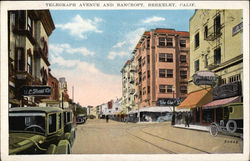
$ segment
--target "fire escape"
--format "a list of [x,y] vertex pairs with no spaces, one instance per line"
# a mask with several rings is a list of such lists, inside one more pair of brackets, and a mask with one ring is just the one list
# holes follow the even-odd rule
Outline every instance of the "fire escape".
[[[217,49],[220,47],[221,43],[220,39],[221,40],[223,24],[221,21],[221,10],[216,10],[216,15],[215,13],[213,25],[209,27],[207,26],[205,26],[204,33],[204,39],[211,45],[212,49],[218,50]],[[212,70],[219,66],[219,64],[220,63],[216,62],[215,57],[213,63],[208,64],[208,69],[211,70]]]

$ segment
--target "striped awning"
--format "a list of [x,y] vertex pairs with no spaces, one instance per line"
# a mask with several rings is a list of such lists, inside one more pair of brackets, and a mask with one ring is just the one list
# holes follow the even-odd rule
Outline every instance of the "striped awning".
[[240,102],[240,96],[234,96],[236,97],[232,97],[223,99],[216,100],[202,106],[204,110],[205,109],[217,108],[219,107],[226,104],[231,103]]

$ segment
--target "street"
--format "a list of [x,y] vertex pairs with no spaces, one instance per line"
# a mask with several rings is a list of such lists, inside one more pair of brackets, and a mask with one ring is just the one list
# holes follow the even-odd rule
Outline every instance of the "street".
[[117,122],[110,119],[107,124],[105,120],[97,119],[88,119],[86,124],[81,124],[77,126],[77,132],[75,141],[72,150],[72,154],[176,154],[181,153],[194,154],[227,153],[242,153],[242,142],[240,138],[222,135],[219,135],[215,137],[211,136],[208,132],[203,132],[194,130],[190,130],[172,127],[169,122],[159,123],[129,123]]

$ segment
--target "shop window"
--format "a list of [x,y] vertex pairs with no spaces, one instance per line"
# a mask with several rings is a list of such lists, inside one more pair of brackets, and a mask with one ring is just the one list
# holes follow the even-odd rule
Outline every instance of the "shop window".
[[195,72],[199,71],[199,60],[197,60],[194,62]]
[[180,71],[180,75],[181,79],[186,79],[187,77],[187,71]]
[[165,39],[167,40],[167,47],[173,47],[173,40],[174,39],[170,38]]
[[186,40],[180,40],[180,47],[184,47],[185,49],[186,45]]
[[49,115],[49,133],[52,133],[56,131],[56,113],[54,114]]
[[180,86],[180,92],[183,94],[187,94],[187,86]]
[[203,110],[203,122],[209,123],[213,122],[213,115],[214,111],[210,109],[208,110]]
[[195,48],[198,48],[199,46],[199,34],[198,32],[195,36]]
[[186,55],[180,55],[180,62],[182,63],[186,63],[187,62],[186,59]]
[[221,62],[221,48],[220,47],[214,50],[214,64],[220,64]]
[[159,46],[163,47],[167,46],[165,44],[165,38],[163,37],[159,37]]

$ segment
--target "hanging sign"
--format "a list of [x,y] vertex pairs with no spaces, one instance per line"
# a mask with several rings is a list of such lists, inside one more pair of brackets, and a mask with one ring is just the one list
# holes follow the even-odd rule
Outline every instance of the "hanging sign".
[[213,72],[207,71],[198,71],[191,77],[193,77],[193,81],[195,85],[212,85],[212,86],[216,85],[218,78]]
[[49,86],[24,86],[20,89],[21,95],[26,96],[50,96],[51,94],[51,87]]

